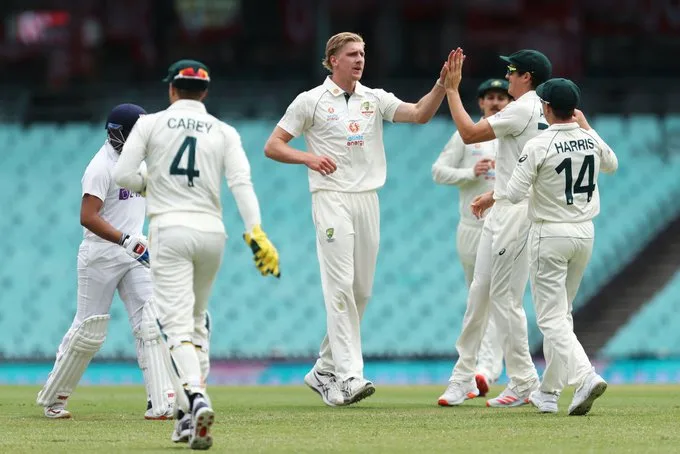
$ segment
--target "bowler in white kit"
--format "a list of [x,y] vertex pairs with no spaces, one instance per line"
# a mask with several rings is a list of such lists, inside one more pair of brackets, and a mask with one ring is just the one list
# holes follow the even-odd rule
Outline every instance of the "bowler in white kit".
[[[166,362],[177,389],[179,411],[172,442],[188,442],[191,449],[209,449],[213,443],[211,428],[214,421],[214,412],[206,390],[206,381],[209,370],[209,333],[207,319],[207,307],[214,280],[220,266],[226,239],[225,227],[222,220],[221,185],[225,177],[245,225],[244,239],[253,252],[255,263],[261,274],[279,276],[278,253],[262,229],[259,205],[251,180],[250,166],[237,131],[208,113],[203,101],[207,95],[210,78],[208,69],[203,63],[193,60],[181,60],[170,66],[167,77],[170,106],[165,110],[145,116],[138,121],[127,140],[121,157],[113,173],[117,183],[134,191],[145,192],[148,206],[150,250],[157,323],[161,328],[171,355]],[[147,164],[148,176],[137,171],[143,160]]]
[[[456,235],[456,247],[464,272],[468,289],[473,279],[476,256],[483,225],[483,219],[479,219],[473,215],[470,205],[474,198],[493,189],[495,182],[495,160],[498,143],[498,139],[479,143],[466,145],[460,137],[460,133],[456,131],[447,144],[432,167],[432,174],[434,182],[444,185],[453,185],[459,187],[459,222]],[[502,340],[498,337],[493,315],[491,312],[478,356],[475,378],[480,397],[486,395],[489,390],[489,385],[497,381],[502,372],[503,362]],[[487,79],[477,89],[478,104],[482,113],[482,118],[487,118],[499,112],[511,101],[508,91],[508,82],[503,79]]]
[[594,401],[604,393],[608,384],[595,371],[573,330],[572,304],[591,255],[594,239],[594,228],[592,220],[600,211],[598,176],[600,172],[613,173],[618,167],[617,157],[611,149],[588,124],[582,113],[576,109],[580,100],[580,89],[570,80],[558,78],[549,80],[538,87],[536,91],[544,105],[543,109],[550,127],[539,135],[526,143],[507,187],[507,199],[514,203],[522,202],[529,192],[528,216],[531,221],[528,244],[532,295],[538,325],[544,337],[544,353],[547,363],[539,389],[531,393],[529,401],[543,413],[556,413],[559,396],[566,384],[575,385],[577,389],[568,410],[569,415],[584,415],[589,412]]
[[[435,85],[416,104],[406,103],[384,90],[366,87],[360,83],[365,63],[364,41],[358,34],[343,32],[328,39],[323,65],[332,73],[322,84],[297,96],[275,128],[265,146],[265,154],[278,162],[307,165],[312,199],[312,211],[327,319],[327,334],[322,342],[317,362],[305,377],[305,383],[320,395],[324,403],[330,406],[350,405],[375,393],[374,385],[364,377],[360,329],[360,322],[372,292],[379,242],[379,206],[377,190],[384,185],[386,177],[386,161],[383,140],[383,121],[425,123],[435,114],[445,95],[443,84],[447,63],[443,65]],[[302,152],[291,147],[287,142],[304,134],[308,152]]]
[[136,342],[137,357],[147,391],[147,404],[146,419],[167,419],[173,416],[175,396],[169,375],[161,362],[161,345],[160,332],[155,324],[144,318],[152,297],[152,288],[146,240],[142,233],[145,215],[145,200],[141,195],[118,186],[113,180],[112,173],[131,128],[146,111],[134,104],[123,104],[115,107],[109,115],[106,124],[108,140],[90,162],[82,178],[81,224],[85,235],[78,252],[78,303],[75,318],[59,347],[54,367],[36,402],[42,406],[46,417],[58,419],[72,417],[66,407],[67,401],[91,360],[105,340],[113,296],[116,289],[125,305]]

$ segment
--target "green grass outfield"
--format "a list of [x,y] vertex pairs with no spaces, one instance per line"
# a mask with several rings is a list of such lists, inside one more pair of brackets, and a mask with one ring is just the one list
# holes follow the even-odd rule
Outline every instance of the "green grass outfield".
[[[372,397],[354,406],[341,408],[327,408],[313,392],[302,386],[294,387],[212,387],[210,391],[216,412],[213,452],[291,452],[433,453],[437,452],[496,453],[579,453],[583,452],[636,453],[680,452],[680,386],[611,386],[586,417],[568,417],[566,412],[572,393],[567,391],[560,400],[560,412],[556,415],[542,415],[530,406],[513,409],[485,409],[483,399],[476,399],[456,408],[439,408],[435,402],[444,387],[421,386],[405,387],[380,386]],[[34,404],[38,388],[31,386],[1,386],[0,391],[0,453],[34,452],[184,452],[186,445],[176,445],[169,441],[172,421],[143,421],[145,402],[142,387],[80,387],[72,397],[69,407],[75,417],[70,420],[48,420],[42,416],[42,409]]]

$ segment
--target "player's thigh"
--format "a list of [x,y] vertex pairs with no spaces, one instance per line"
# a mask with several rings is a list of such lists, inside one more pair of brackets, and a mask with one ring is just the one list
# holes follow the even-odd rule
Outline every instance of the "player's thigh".
[[351,194],[347,197],[353,199],[354,223],[355,240],[354,245],[354,263],[355,269],[354,278],[355,282],[354,289],[358,297],[367,298],[371,295],[373,284],[380,240],[380,210],[377,192],[372,191],[367,193]]
[[456,246],[459,257],[464,266],[469,265],[474,269],[477,253],[482,233],[483,224],[477,225],[469,225],[471,224],[461,222],[458,226],[456,234]]
[[[183,334],[190,333],[193,329],[193,310],[195,299],[193,289],[193,264],[194,246],[193,239],[186,233],[191,230],[177,226],[159,228],[153,225],[150,230],[151,272],[154,290],[153,295],[159,318],[166,334]],[[177,330],[179,333],[170,333]]]
[[144,305],[153,297],[153,288],[150,271],[145,267],[136,261],[125,274],[118,284],[118,291],[128,313],[129,321],[134,333],[138,332],[141,324]]
[[512,206],[496,206],[492,226],[493,234],[491,248],[491,294],[502,298],[514,289],[525,286],[528,270],[528,264],[525,252],[530,223],[526,215],[526,205],[521,204]]
[[567,311],[571,312],[572,308],[572,304],[583,278],[583,276],[591,257],[593,245],[593,238],[584,239],[580,238],[572,238],[571,240],[573,247],[573,254],[568,264],[566,280],[566,290],[569,307]]
[[109,313],[115,290],[123,273],[124,269],[107,244],[95,242],[82,243],[79,251],[77,272],[78,276],[77,298],[78,302],[76,320],[81,321],[94,315],[104,315]]
[[225,243],[225,235],[221,233],[194,232],[197,237],[197,248],[194,259],[194,269],[193,288],[195,296],[194,316],[198,316],[203,320],[214,281],[221,265]]
[[566,317],[568,310],[566,283],[568,264],[571,248],[570,240],[563,238],[548,238],[532,235],[531,256],[536,259],[532,263],[531,277],[533,298],[536,310],[537,321],[540,326],[545,326],[556,320],[561,320]]
[[342,287],[344,291],[351,291],[354,277],[354,251],[355,233],[352,218],[351,207],[342,193],[326,191],[320,191],[313,194],[312,199],[312,211],[317,241],[317,251],[321,269],[322,279],[327,286]]

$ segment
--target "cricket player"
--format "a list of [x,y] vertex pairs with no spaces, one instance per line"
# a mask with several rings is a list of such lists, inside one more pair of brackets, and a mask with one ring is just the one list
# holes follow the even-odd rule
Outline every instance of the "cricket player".
[[[320,395],[324,403],[330,406],[350,405],[375,393],[374,385],[364,377],[360,330],[360,322],[372,291],[379,241],[379,204],[377,191],[386,181],[386,164],[383,140],[383,122],[427,123],[435,114],[445,95],[443,83],[447,66],[446,61],[433,88],[415,104],[403,102],[394,95],[383,90],[366,87],[360,83],[365,63],[365,51],[363,38],[355,33],[344,32],[332,36],[327,42],[323,65],[331,74],[322,84],[297,96],[275,128],[265,146],[266,156],[280,162],[306,165],[309,169],[309,182],[312,195],[312,211],[327,319],[327,333],[321,345],[318,361],[305,378],[305,383]],[[304,134],[308,152],[299,151],[288,145],[289,140]]]
[[515,407],[528,403],[529,394],[538,387],[538,376],[529,352],[526,316],[523,306],[523,296],[528,278],[528,262],[525,245],[529,227],[526,201],[514,204],[507,200],[507,184],[524,144],[548,127],[543,116],[540,101],[535,92],[535,87],[550,78],[552,66],[546,56],[535,50],[521,50],[501,59],[508,64],[506,78],[509,83],[508,92],[515,100],[497,114],[474,123],[464,109],[458,91],[464,58],[463,49],[457,48],[449,57],[449,75],[446,81],[448,103],[454,121],[464,143],[469,144],[498,139],[496,159],[496,179],[493,190],[475,198],[472,203],[473,213],[480,218],[486,209],[493,207],[485,219],[476,259],[473,281],[470,287],[462,330],[456,344],[459,356],[446,390],[439,398],[438,403],[443,406],[455,406],[480,394],[475,382],[475,368],[478,354],[490,311],[493,311],[499,337],[503,339],[504,357],[509,384],[498,397],[487,401],[487,407]]
[[[188,441],[191,449],[209,449],[213,442],[211,430],[215,415],[205,388],[209,365],[206,321],[208,301],[214,280],[221,263],[226,238],[220,195],[222,177],[226,176],[227,184],[235,199],[246,229],[244,239],[253,252],[256,265],[261,274],[280,276],[277,251],[262,229],[259,205],[251,180],[250,166],[237,131],[208,113],[203,102],[207,94],[210,78],[208,69],[203,63],[193,60],[180,60],[169,67],[167,78],[170,104],[168,109],[142,117],[132,130],[114,172],[115,182],[133,191],[146,192],[149,218],[151,265],[157,320],[171,353],[173,377],[178,393],[178,420],[172,436],[173,441]],[[138,171],[141,162],[146,161],[148,176]]]
[[175,397],[168,373],[160,362],[162,351],[160,332],[155,324],[144,323],[143,314],[152,296],[152,286],[145,238],[142,233],[145,214],[145,201],[140,194],[119,187],[112,179],[112,172],[131,128],[146,111],[134,104],[122,104],[113,109],[107,119],[106,126],[108,139],[90,162],[82,178],[82,198],[80,220],[85,234],[78,253],[78,301],[76,314],[72,324],[59,346],[56,361],[45,385],[38,395],[37,403],[44,407],[45,416],[52,419],[70,418],[71,414],[66,408],[67,401],[93,357],[105,340],[110,309],[116,288],[125,305],[136,342],[137,356],[147,391],[147,406],[146,419],[172,419]]
[[[439,184],[459,186],[459,205],[460,221],[457,228],[457,249],[469,289],[473,277],[475,260],[484,220],[475,218],[469,205],[476,196],[492,190],[495,182],[494,164],[498,139],[469,145],[464,144],[459,133],[455,132],[432,167],[433,180]],[[485,396],[489,389],[489,385],[498,380],[502,372],[503,361],[501,340],[497,336],[494,319],[490,316],[480,349],[475,377],[480,396]],[[511,99],[507,91],[509,83],[503,79],[489,79],[480,84],[477,90],[478,104],[482,113],[482,118],[487,118],[497,113],[507,105]]]
[[568,415],[584,415],[589,412],[595,399],[602,396],[608,385],[595,371],[573,331],[572,304],[592,252],[594,237],[593,218],[598,215],[600,208],[597,180],[599,172],[612,173],[618,168],[617,156],[589,125],[582,113],[576,110],[580,100],[580,90],[571,80],[556,78],[541,84],[536,91],[543,104],[543,110],[550,127],[526,143],[507,187],[507,199],[513,203],[523,202],[529,191],[528,216],[531,221],[528,246],[532,295],[539,327],[544,336],[544,352],[547,363],[539,389],[531,393],[529,400],[543,413],[557,413],[559,396],[566,383],[576,385],[577,389],[568,410]]

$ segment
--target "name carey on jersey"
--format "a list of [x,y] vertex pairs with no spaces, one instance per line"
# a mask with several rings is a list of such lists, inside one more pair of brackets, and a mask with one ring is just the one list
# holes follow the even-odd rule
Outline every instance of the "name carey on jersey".
[[171,129],[176,129],[180,128],[197,132],[202,133],[210,133],[210,129],[212,128],[213,124],[208,122],[197,120],[190,118],[178,118],[172,117],[167,120],[167,127]]
[[595,148],[595,142],[590,138],[585,139],[573,140],[568,141],[558,142],[554,143],[554,148],[558,154],[563,153],[577,151],[585,151],[590,150]]

